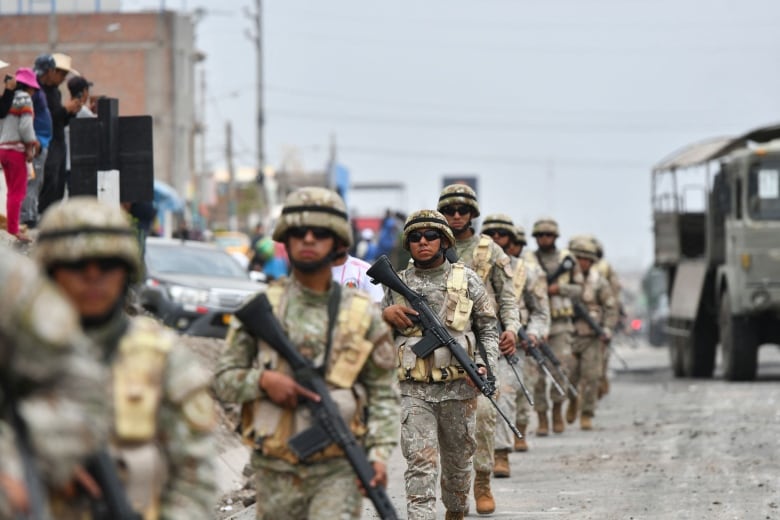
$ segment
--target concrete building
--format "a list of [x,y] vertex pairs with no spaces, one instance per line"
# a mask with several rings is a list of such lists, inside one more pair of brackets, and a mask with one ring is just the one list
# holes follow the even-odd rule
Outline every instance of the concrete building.
[[[118,98],[120,115],[152,115],[154,120],[154,157],[155,177],[173,186],[182,195],[188,193],[187,187],[194,177],[194,134],[197,130],[194,103],[195,82],[194,77],[195,62],[203,56],[194,49],[194,26],[190,15],[169,11],[161,11],[137,13],[95,12],[102,5],[106,10],[118,2],[107,0],[36,1],[32,0],[0,0],[0,59],[10,63],[9,71],[20,66],[31,66],[36,56],[43,53],[62,52],[73,57],[73,67],[93,83],[92,94]],[[18,12],[14,7],[27,6],[34,12],[40,12],[44,4],[50,8],[58,6],[56,13],[42,14],[7,14]],[[69,6],[76,11],[93,5],[92,12],[61,12]],[[63,89],[63,100],[70,96]]]

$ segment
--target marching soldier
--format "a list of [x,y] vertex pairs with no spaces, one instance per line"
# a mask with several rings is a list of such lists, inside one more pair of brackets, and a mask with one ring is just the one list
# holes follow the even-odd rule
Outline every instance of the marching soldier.
[[[555,356],[560,360],[564,370],[569,372],[573,366],[571,350],[573,328],[572,319],[574,313],[572,300],[580,297],[582,290],[582,276],[577,266],[562,273],[559,268],[567,257],[571,258],[570,252],[556,248],[555,242],[559,234],[557,222],[550,218],[542,218],[534,223],[533,234],[539,248],[535,252],[535,256],[548,279],[548,293],[550,301],[551,322],[548,343]],[[546,386],[546,378],[539,377],[535,390],[534,400],[539,422],[537,436],[548,436],[549,428],[547,413],[549,407]],[[552,414],[553,432],[562,433],[565,427],[562,411],[562,404],[566,399],[566,395],[551,387],[550,396],[553,403]],[[556,274],[555,279],[550,281],[549,278]]]
[[51,487],[63,488],[72,480],[84,458],[98,449],[105,441],[107,430],[105,398],[102,389],[105,383],[106,371],[88,355],[89,342],[80,329],[77,316],[67,301],[39,272],[34,262],[0,245],[0,518],[14,518],[31,511],[33,498],[25,481],[25,464],[29,464],[19,452],[20,433],[12,427],[13,421],[6,413],[14,405],[26,427],[27,442],[32,449],[35,466],[26,470],[41,471],[40,477]]
[[[408,519],[413,520],[433,520],[435,516],[435,491],[440,458],[442,495],[447,520],[463,519],[466,510],[471,471],[471,458],[476,449],[475,430],[478,391],[467,380],[464,372],[447,347],[441,346],[426,358],[418,358],[412,349],[413,345],[422,339],[422,332],[408,316],[417,314],[400,295],[387,289],[383,303],[383,318],[394,327],[400,367],[398,373],[401,382],[402,406],[401,446],[408,465],[405,474]],[[412,213],[405,222],[403,233],[403,247],[411,253],[413,263],[398,275],[411,289],[425,296],[432,309],[439,314],[452,335],[477,363],[495,372],[498,353],[497,325],[492,301],[479,277],[461,262],[451,263],[445,258],[445,253],[456,241],[445,217],[437,211],[423,210]],[[482,353],[477,347],[477,337],[485,349]]]
[[[603,330],[605,335],[600,337],[583,318],[575,318],[574,325],[575,331],[573,344],[574,368],[571,372],[571,381],[575,386],[579,385],[581,400],[581,411],[580,424],[582,430],[591,430],[597,399],[598,387],[602,372],[603,345],[610,340],[611,332],[617,323],[618,315],[616,302],[610,284],[594,265],[598,260],[596,245],[587,237],[577,237],[570,241],[569,248],[576,258],[584,276],[584,286],[580,300],[585,310]],[[578,398],[571,398],[567,409],[566,420],[571,424],[576,420],[578,409]]]
[[[594,266],[609,283],[616,301],[618,308],[618,324],[624,318],[625,314],[621,298],[621,291],[622,287],[618,275],[612,266],[604,257],[604,249],[602,244],[596,237],[591,238],[597,250],[598,260]],[[602,343],[603,363],[603,368],[598,390],[598,395],[599,399],[609,392],[608,368],[610,351],[607,343]]]
[[[110,383],[102,389],[111,397],[113,414],[108,448],[122,470],[125,489],[131,505],[145,520],[209,518],[215,501],[214,454],[211,432],[216,420],[214,404],[208,392],[210,376],[172,332],[148,317],[127,317],[124,310],[130,284],[138,282],[141,266],[138,242],[126,216],[121,210],[102,203],[92,197],[74,197],[50,208],[43,216],[34,257],[69,299],[77,311],[86,333],[94,342],[93,356],[111,369]],[[53,492],[50,508],[57,519],[82,518],[88,508],[87,501]]]
[[[472,226],[472,219],[480,215],[476,194],[468,185],[454,184],[444,188],[439,197],[438,208],[445,216],[455,238],[455,247],[459,260],[475,271],[486,286],[489,295],[493,299],[502,331],[499,337],[499,348],[502,355],[499,361],[499,367],[507,362],[504,356],[511,356],[515,353],[517,340],[516,332],[520,325],[517,300],[512,279],[513,275],[510,259],[489,236],[477,234]],[[477,410],[477,448],[474,458],[474,467],[476,474],[474,485],[474,494],[478,513],[487,514],[495,511],[495,502],[489,485],[494,463],[495,449],[496,411],[486,399],[478,399]],[[494,373],[488,373],[488,377],[499,377]]]
[[[356,437],[362,441],[375,473],[372,485],[385,486],[387,481],[387,461],[396,443],[399,428],[398,401],[395,379],[396,357],[388,328],[368,294],[333,282],[330,266],[342,247],[352,245],[352,234],[343,200],[333,191],[307,186],[288,195],[272,238],[285,244],[292,268],[292,276],[275,282],[266,290],[275,314],[302,355],[312,361],[332,389],[331,394]],[[256,475],[257,519],[351,519],[360,517],[361,497],[352,468],[339,447],[334,443],[302,461],[288,448],[288,439],[307,428],[309,421],[308,408],[298,405],[301,399],[319,400],[318,395],[301,386],[294,380],[287,364],[270,347],[251,335],[239,320],[234,318],[217,365],[215,388],[219,400],[242,404],[241,435],[253,448],[251,463]]]

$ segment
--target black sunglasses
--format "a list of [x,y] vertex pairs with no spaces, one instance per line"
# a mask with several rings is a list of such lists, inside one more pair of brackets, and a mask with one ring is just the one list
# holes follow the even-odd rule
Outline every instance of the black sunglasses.
[[70,271],[84,271],[89,265],[94,264],[103,273],[119,269],[128,269],[128,264],[124,260],[116,258],[85,258],[69,262],[59,262],[53,267],[56,269],[64,269]]
[[434,230],[427,230],[423,232],[417,231],[413,231],[409,233],[408,238],[409,242],[418,243],[424,237],[428,243],[429,242],[440,239],[441,235],[438,231]]
[[510,235],[509,231],[502,229],[492,229],[484,231],[484,233],[492,237],[497,235],[500,237],[507,237]]
[[326,228],[320,227],[308,226],[306,227],[293,227],[288,230],[289,237],[290,236],[297,239],[303,239],[310,231],[316,240],[322,240],[333,236],[332,231]]
[[557,236],[553,233],[549,232],[538,232],[533,235],[536,237],[552,237]]
[[443,207],[440,211],[446,215],[453,216],[457,213],[461,215],[466,215],[472,213],[472,208],[465,205],[459,206],[447,206]]

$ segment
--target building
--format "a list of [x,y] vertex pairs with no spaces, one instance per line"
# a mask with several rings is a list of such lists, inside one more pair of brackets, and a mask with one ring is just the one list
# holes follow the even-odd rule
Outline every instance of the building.
[[[43,53],[61,52],[72,56],[74,68],[94,83],[92,94],[118,98],[120,115],[152,115],[154,122],[154,159],[155,177],[171,185],[181,194],[188,193],[187,187],[194,178],[194,135],[197,130],[194,102],[195,83],[194,78],[195,63],[204,56],[194,49],[194,24],[190,15],[169,11],[130,13],[107,12],[118,1],[112,0],[47,0],[0,0],[0,58],[15,67],[32,65],[36,56]],[[21,12],[37,12],[46,11],[50,14],[7,14]],[[71,12],[88,9],[91,4],[91,12]],[[64,100],[70,95],[63,91]]]

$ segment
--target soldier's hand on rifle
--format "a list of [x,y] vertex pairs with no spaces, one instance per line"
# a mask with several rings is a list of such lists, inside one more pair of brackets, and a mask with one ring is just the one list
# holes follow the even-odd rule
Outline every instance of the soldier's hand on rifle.
[[405,329],[414,325],[413,322],[408,315],[417,316],[420,314],[413,309],[399,304],[395,304],[389,306],[383,310],[382,315],[383,319],[389,324],[398,329]]
[[[487,369],[484,365],[479,365],[477,368],[477,373],[478,373],[484,377],[487,373]],[[475,388],[477,388],[475,384],[470,378],[466,378],[465,381],[466,379],[467,384]]]
[[22,482],[6,474],[0,474],[0,494],[4,495],[14,513],[29,513],[30,509],[29,501],[26,489]]
[[[370,483],[372,488],[381,487],[386,488],[387,484],[387,469],[385,463],[377,461],[372,462],[372,467],[374,471],[374,475]],[[356,479],[359,488],[362,495],[366,496],[367,494],[360,481]]]
[[66,484],[60,492],[66,497],[70,498],[74,498],[80,489],[88,494],[92,499],[100,499],[103,494],[99,485],[86,469],[81,466],[76,466],[73,473],[71,481]]
[[538,342],[537,336],[532,334],[528,334],[528,341],[523,340],[518,343],[523,349],[526,353],[531,348],[535,348],[535,346]]
[[512,356],[516,352],[517,336],[515,332],[508,330],[504,330],[501,334],[499,338],[499,348],[502,355]]
[[320,396],[314,392],[298,384],[292,377],[277,371],[266,370],[262,372],[259,383],[260,387],[275,404],[286,408],[293,409],[297,407],[300,396],[316,402],[320,402]]
[[604,343],[608,343],[610,342],[612,338],[612,334],[609,331],[605,330],[605,334],[600,337],[600,340],[604,342]]
[[548,294],[551,295],[558,295],[560,291],[559,286],[557,283],[553,283],[548,285]]

